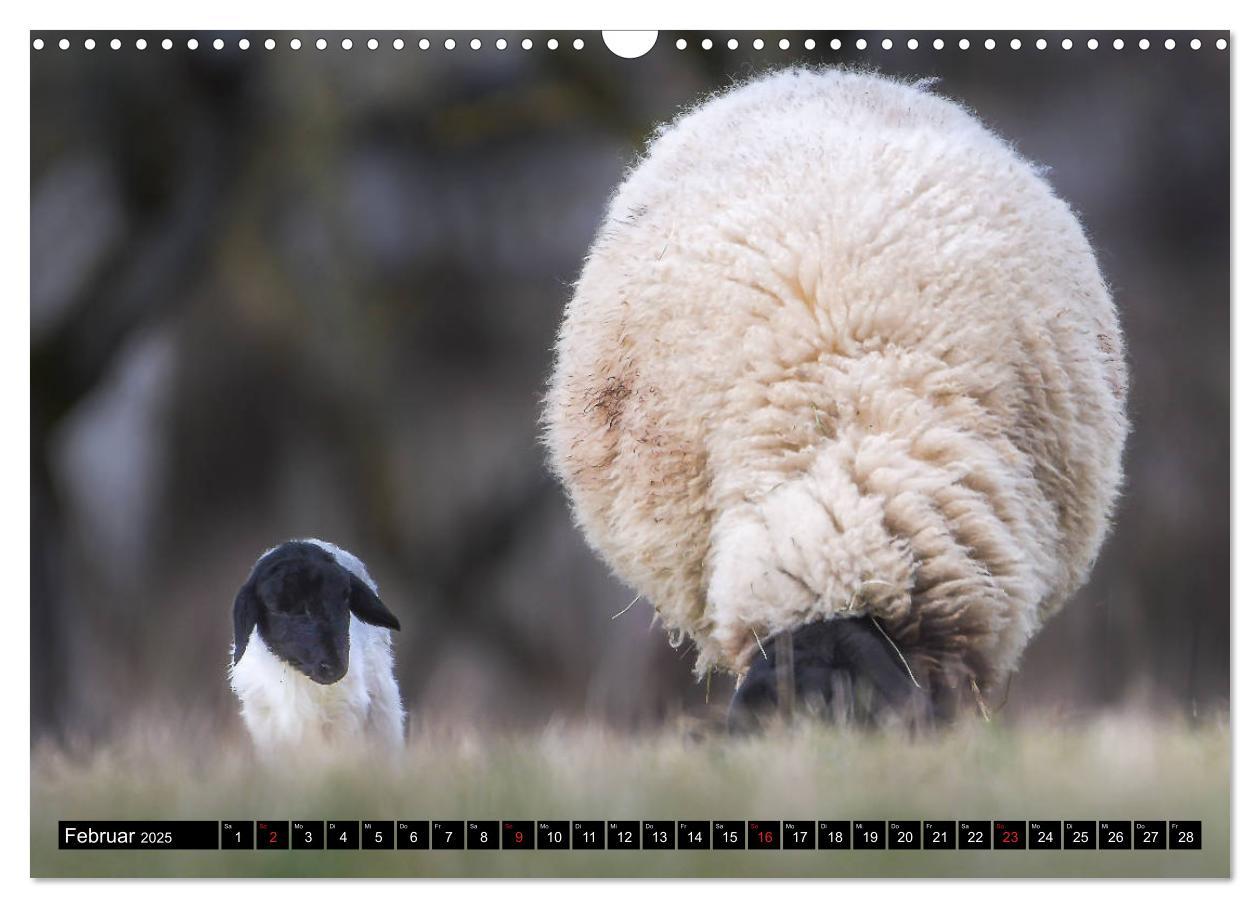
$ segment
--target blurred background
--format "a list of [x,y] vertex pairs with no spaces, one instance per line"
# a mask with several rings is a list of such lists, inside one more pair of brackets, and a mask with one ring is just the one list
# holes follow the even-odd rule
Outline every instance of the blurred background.
[[1099,50],[1044,32],[1051,49],[1009,50],[1010,35],[995,34],[998,49],[929,46],[934,34],[894,35],[894,50],[877,49],[883,34],[661,34],[651,54],[630,62],[607,52],[598,33],[549,34],[483,34],[355,33],[352,52],[335,33],[199,34],[200,50],[187,50],[188,34],[143,34],[81,33],[32,53],[32,640],[32,737],[93,740],[145,710],[172,709],[230,724],[234,708],[226,683],[233,597],[260,552],[285,538],[320,536],[363,557],[405,630],[396,637],[400,686],[414,715],[527,728],[560,716],[633,727],[725,709],[731,682],[695,683],[685,649],[672,649],[644,601],[614,619],[635,596],[614,580],[571,525],[562,491],[546,473],[537,422],[555,329],[609,195],[655,125],[706,94],[763,70],[796,63],[861,65],[912,77],[940,76],[939,93],[961,100],[1028,157],[1049,167],[1054,188],[1079,211],[1114,290],[1130,349],[1133,423],[1125,498],[1091,582],[1033,643],[1001,713],[1008,718],[1134,707],[1195,717],[1229,708],[1230,392],[1229,53],[1205,47],[1138,50],[1138,35],[1097,34]]

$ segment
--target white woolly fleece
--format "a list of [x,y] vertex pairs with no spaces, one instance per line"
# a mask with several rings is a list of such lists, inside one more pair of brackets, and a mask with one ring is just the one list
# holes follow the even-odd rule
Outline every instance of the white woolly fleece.
[[696,641],[698,674],[714,666],[741,673],[767,635],[847,612],[877,616],[919,674],[951,686],[970,678],[987,690],[1012,670],[1030,637],[1084,580],[1103,540],[1121,479],[1127,375],[1115,309],[1078,221],[1032,166],[957,104],[885,77],[842,71],[787,70],[733,89],[663,127],[615,194],[565,314],[544,415],[546,443],[585,536],[621,577],[651,599],[666,625]]
[[[390,630],[364,623],[352,614],[350,618],[348,667],[344,677],[332,685],[319,684],[271,653],[255,627],[240,660],[229,668],[230,686],[240,701],[242,718],[259,752],[267,756],[309,746],[314,753],[328,745],[401,747],[404,739],[404,712],[394,671]],[[299,541],[319,546],[330,553],[341,566],[361,579],[375,594],[379,589],[358,557],[330,543],[311,538]]]

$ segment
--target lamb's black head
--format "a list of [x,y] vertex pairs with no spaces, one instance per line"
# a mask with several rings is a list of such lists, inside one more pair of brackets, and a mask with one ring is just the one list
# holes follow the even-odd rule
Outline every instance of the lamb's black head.
[[352,614],[365,623],[397,630],[401,627],[373,590],[356,574],[342,566],[330,551],[310,542],[288,542],[269,552],[257,563],[237,596],[234,609],[235,663],[240,661],[254,627],[271,652],[319,684],[334,684],[348,671],[350,618]]

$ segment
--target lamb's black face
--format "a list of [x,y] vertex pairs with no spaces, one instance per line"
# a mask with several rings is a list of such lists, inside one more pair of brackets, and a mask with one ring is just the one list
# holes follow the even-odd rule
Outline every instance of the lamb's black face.
[[264,607],[259,616],[258,625],[260,636],[274,654],[318,683],[330,684],[342,679],[348,667],[351,588],[345,571],[330,557],[330,563],[307,559],[286,561],[275,566],[258,584],[258,593]]
[[271,652],[319,684],[332,684],[342,679],[348,670],[350,617],[353,613],[366,623],[399,629],[398,623],[367,585],[351,572],[343,568],[329,552],[311,543],[286,543],[259,561],[236,601],[236,661],[240,659],[254,626]]

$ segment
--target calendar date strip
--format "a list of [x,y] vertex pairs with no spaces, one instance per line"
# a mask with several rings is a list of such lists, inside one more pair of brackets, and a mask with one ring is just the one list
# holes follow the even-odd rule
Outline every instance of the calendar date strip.
[[642,851],[807,850],[993,851],[1080,850],[1202,850],[1202,822],[1185,820],[275,820],[197,820],[163,821],[73,820],[58,823],[59,850],[386,850],[485,850],[489,851],[582,850]]

